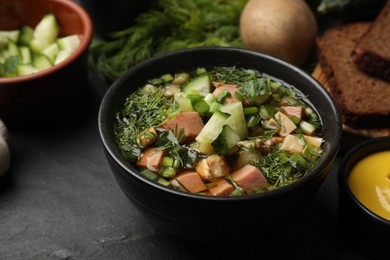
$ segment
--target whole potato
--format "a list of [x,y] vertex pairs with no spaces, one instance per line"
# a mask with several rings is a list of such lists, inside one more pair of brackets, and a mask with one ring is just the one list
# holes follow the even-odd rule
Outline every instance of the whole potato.
[[309,59],[314,46],[314,41],[318,31],[317,22],[313,13],[304,0],[249,0],[242,12],[240,20],[240,36],[246,48],[252,50],[264,53],[281,59],[298,66],[303,65]]

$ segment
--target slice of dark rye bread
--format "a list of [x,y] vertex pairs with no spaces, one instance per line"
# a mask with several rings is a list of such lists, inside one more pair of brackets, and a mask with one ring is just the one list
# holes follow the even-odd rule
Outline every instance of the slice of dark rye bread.
[[[388,128],[365,128],[367,129],[360,128],[353,128],[349,126],[344,123],[343,126],[343,130],[348,133],[356,136],[360,136],[366,138],[370,138],[386,136],[390,136],[390,127]],[[323,72],[320,64],[317,64],[317,65],[312,73],[312,76],[323,85],[325,89],[330,93],[330,89],[329,84],[325,75]]]
[[368,29],[357,42],[354,50],[352,54],[353,59],[360,69],[370,74],[384,79],[390,81],[390,0],[388,0],[379,14]]
[[343,123],[353,128],[385,128],[390,127],[390,82],[385,81],[367,74],[360,70],[353,61],[351,54],[355,46],[358,39],[366,32],[370,25],[368,22],[358,22],[330,28],[321,35],[317,36],[316,41],[318,60],[329,84],[329,90],[339,108],[343,118]]

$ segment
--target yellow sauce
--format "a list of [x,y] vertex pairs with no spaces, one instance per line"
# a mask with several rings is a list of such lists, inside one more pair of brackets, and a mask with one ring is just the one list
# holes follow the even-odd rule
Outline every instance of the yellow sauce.
[[390,151],[382,151],[384,152],[379,152],[366,157],[357,163],[353,168],[348,178],[348,184],[352,192],[359,201],[371,211],[385,219],[390,220]]

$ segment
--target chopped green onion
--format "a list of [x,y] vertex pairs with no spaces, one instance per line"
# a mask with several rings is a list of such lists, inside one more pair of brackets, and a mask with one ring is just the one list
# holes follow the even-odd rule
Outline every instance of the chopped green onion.
[[278,161],[282,164],[284,164],[289,161],[288,155],[286,153],[282,153],[282,152],[278,154],[277,157]]
[[153,78],[155,79],[150,79],[149,82],[150,84],[155,85],[160,85],[164,83],[164,80],[161,78]]
[[202,99],[203,100],[198,101],[195,105],[194,107],[197,112],[202,116],[203,116],[209,111],[210,107],[207,103],[207,102]]
[[258,107],[248,107],[244,108],[244,114],[254,114],[258,112]]
[[191,102],[193,106],[200,101],[204,99],[201,95],[191,94],[192,95],[187,95],[187,97]]
[[168,113],[168,118],[171,119],[175,117],[182,112],[179,110],[176,111],[172,111],[169,115]]
[[162,74],[161,79],[165,82],[170,82],[175,78],[170,74],[168,73],[163,75]]
[[212,93],[208,93],[204,98],[204,99],[209,105],[216,100],[216,98]]
[[166,156],[163,158],[162,165],[166,167],[168,167],[169,165],[169,167],[173,166],[174,160],[172,157]]
[[178,170],[172,167],[162,167],[159,172],[164,178],[171,178],[175,177],[177,171]]
[[231,95],[230,91],[225,89],[226,90],[223,90],[217,95],[216,100],[217,102],[222,103],[226,100],[226,98],[230,97]]
[[241,101],[243,101],[245,98],[244,94],[240,91],[235,91],[234,96]]
[[145,177],[151,180],[155,180],[155,179],[159,178],[158,175],[151,171],[147,169],[145,169],[141,171],[141,174]]
[[200,75],[205,73],[208,71],[204,68],[197,68],[195,73],[197,74],[195,75]]
[[299,154],[294,153],[290,158],[290,162],[294,168],[301,167],[299,168],[303,168],[306,167],[307,163],[307,160]]
[[162,184],[164,186],[169,186],[171,183],[163,178],[159,178],[157,182],[160,184]]
[[263,108],[265,108],[267,112],[271,117],[275,115],[278,111],[272,104],[267,104],[263,106],[265,107]]
[[217,102],[212,102],[210,106],[209,112],[211,113],[215,113],[215,112],[220,110],[222,106],[223,105]]
[[237,188],[231,192],[229,196],[236,196],[245,195],[245,192],[243,188],[239,187]]

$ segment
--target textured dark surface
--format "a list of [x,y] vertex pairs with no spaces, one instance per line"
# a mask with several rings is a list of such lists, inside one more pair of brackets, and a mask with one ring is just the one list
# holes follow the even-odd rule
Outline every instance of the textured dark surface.
[[[279,233],[269,234],[259,234],[259,239],[248,244],[228,245],[206,245],[185,241],[154,229],[150,225],[129,202],[116,183],[105,158],[97,127],[97,116],[101,95],[92,90],[87,96],[82,104],[71,104],[68,115],[60,115],[52,121],[33,126],[9,129],[11,140],[12,165],[7,175],[0,179],[0,259],[207,259],[213,257],[219,259],[237,257],[242,258],[291,259],[366,259],[345,245],[345,241],[340,241],[337,226],[337,191],[335,166],[330,172],[314,200],[300,218],[292,221],[293,225],[275,229]],[[227,237],[223,243],[234,242],[235,237]],[[210,220],[210,229],[217,221]]]

